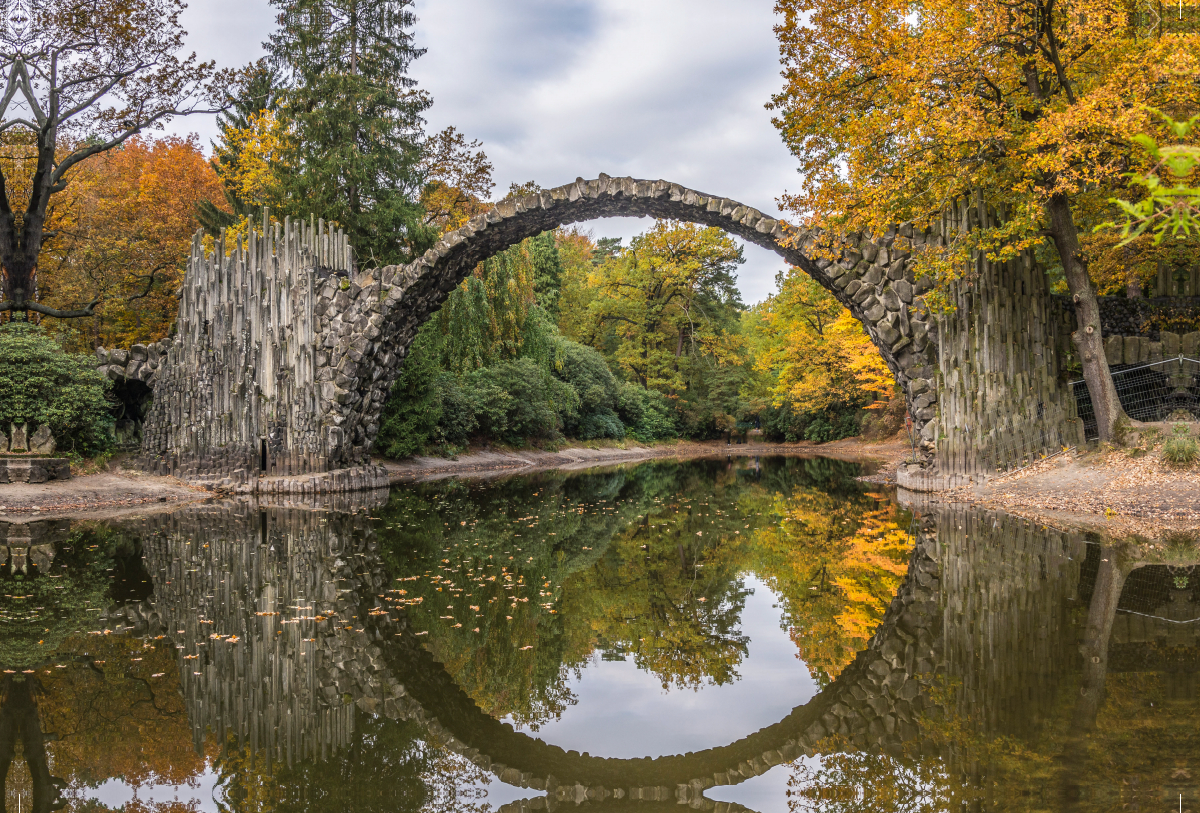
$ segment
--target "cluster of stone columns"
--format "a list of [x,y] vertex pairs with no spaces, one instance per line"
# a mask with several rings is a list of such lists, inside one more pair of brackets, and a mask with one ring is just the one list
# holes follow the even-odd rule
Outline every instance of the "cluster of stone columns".
[[[906,478],[909,488],[941,488],[985,476],[1076,440],[1073,399],[1062,383],[1061,322],[1052,315],[1044,275],[1027,255],[1003,264],[983,260],[952,289],[953,313],[935,313],[924,300],[933,282],[918,273],[917,255],[926,247],[943,247],[958,234],[997,219],[997,214],[969,200],[949,209],[942,221],[923,231],[904,224],[881,235],[838,235],[794,228],[745,205],[670,183],[603,176],[502,202],[442,239],[414,263],[365,271],[357,270],[346,237],[318,222],[263,222],[245,238],[222,237],[209,251],[196,236],[181,295],[177,334],[168,345],[101,353],[105,373],[153,380],[154,398],[144,431],[142,461],[152,470],[259,491],[261,477],[288,478],[272,490],[334,491],[385,485],[383,474],[371,468],[370,455],[390,389],[417,330],[479,262],[539,232],[599,217],[639,215],[688,221],[716,227],[774,251],[821,283],[861,321],[905,394],[926,461]],[[328,479],[327,473],[348,468],[361,475]]]

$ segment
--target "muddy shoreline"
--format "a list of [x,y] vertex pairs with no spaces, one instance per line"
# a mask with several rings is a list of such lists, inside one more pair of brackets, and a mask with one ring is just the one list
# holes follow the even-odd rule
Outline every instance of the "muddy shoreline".
[[[401,461],[375,460],[388,469],[390,485],[438,480],[450,477],[478,479],[521,475],[543,470],[573,470],[658,459],[692,459],[708,457],[779,455],[877,461],[881,464],[875,476],[886,478],[903,451],[903,444],[895,439],[879,442],[849,439],[825,444],[726,444],[722,442],[683,442],[659,445],[591,448],[579,446],[552,452],[535,450],[513,451],[476,450],[453,459],[422,457]],[[185,503],[227,496],[223,491],[206,489],[173,477],[155,476],[122,467],[114,461],[107,471],[39,484],[0,484],[0,521],[17,523],[55,518],[108,519],[126,515],[172,509]]]
[[453,477],[476,479],[503,477],[548,470],[579,470],[597,466],[665,459],[687,460],[704,458],[770,456],[821,457],[853,461],[873,461],[881,465],[872,477],[887,477],[907,449],[896,437],[883,441],[869,441],[853,438],[824,444],[804,443],[782,444],[759,443],[729,444],[722,442],[680,442],[671,444],[601,448],[574,447],[557,451],[474,451],[454,458],[419,457],[404,461],[374,461],[387,468],[391,485],[430,481]]
[[[1012,514],[1054,527],[1092,532],[1111,539],[1133,537],[1152,540],[1176,533],[1200,534],[1200,471],[1173,469],[1153,455],[1132,458],[1128,452],[1112,450],[1061,455],[1022,471],[946,492],[919,493],[898,489],[900,503],[920,513],[949,505],[965,505]],[[863,481],[884,486],[894,486],[896,469],[911,453],[905,437],[897,436],[880,442],[853,438],[824,444],[798,443],[793,444],[701,442],[589,447],[582,445],[555,451],[527,450],[473,450],[454,459],[423,457],[402,461],[373,461],[387,469],[390,486],[427,482],[454,477],[473,480],[502,478],[552,470],[571,471],[649,461],[761,456],[820,457],[876,464]],[[62,518],[102,520],[174,509],[186,503],[230,496],[174,478],[150,475],[111,464],[109,471],[41,484],[0,484],[0,521],[13,523]]]

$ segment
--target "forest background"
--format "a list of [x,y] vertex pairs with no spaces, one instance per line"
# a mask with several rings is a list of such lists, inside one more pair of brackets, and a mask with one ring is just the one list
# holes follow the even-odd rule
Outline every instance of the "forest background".
[[[562,442],[733,438],[759,428],[768,439],[826,441],[868,432],[881,437],[898,431],[905,411],[890,373],[860,326],[832,296],[794,268],[778,273],[776,294],[752,307],[741,301],[736,274],[743,261],[741,247],[722,231],[681,223],[648,221],[648,229],[625,245],[576,229],[560,229],[534,237],[479,265],[418,334],[389,398],[376,450],[388,457],[456,453],[471,445],[554,446]],[[48,235],[36,274],[39,300],[54,305],[99,299],[94,318],[42,321],[67,350],[78,352],[152,342],[170,334],[189,249],[195,233],[244,235],[268,208],[273,217],[323,217],[347,229],[360,268],[406,261],[492,203],[491,165],[481,147],[454,129],[426,134],[421,114],[433,101],[407,77],[408,65],[422,53],[412,46],[409,4],[392,0],[278,2],[280,26],[268,45],[269,57],[231,77],[219,135],[208,152],[197,138],[138,136],[79,165],[47,214]],[[20,178],[33,142],[9,130],[0,149],[6,177]],[[506,192],[521,195],[540,188],[532,182]]]
[[[1082,370],[1103,440],[1109,439],[1122,412],[1101,343],[1098,295],[1144,297],[1148,283],[1170,268],[1183,280],[1194,264],[1193,220],[1194,137],[1198,51],[1192,8],[1172,23],[1107,2],[1064,6],[941,3],[914,15],[903,0],[885,3],[872,12],[808,0],[779,0],[776,9],[784,88],[768,102],[784,142],[797,158],[805,183],[781,201],[800,221],[838,231],[882,231],[898,221],[929,227],[953,202],[968,199],[1006,213],[995,227],[970,229],[944,247],[919,250],[918,271],[936,284],[916,307],[943,314],[981,256],[1002,262],[1032,251],[1057,293],[1067,293],[1078,324],[1067,368]],[[726,437],[758,428],[770,439],[824,441],[866,430],[889,435],[905,412],[888,370],[858,324],[829,294],[795,269],[781,271],[774,294],[752,308],[742,302],[735,282],[742,251],[728,235],[684,223],[657,223],[625,245],[567,228],[537,236],[480,265],[418,336],[387,408],[378,449],[395,457],[431,450],[453,453],[467,444]],[[66,347],[77,350],[150,341],[169,334],[189,240],[197,227],[241,237],[268,207],[274,217],[320,217],[346,230],[361,268],[407,262],[490,203],[494,187],[487,155],[453,127],[429,134],[423,115],[433,101],[408,75],[422,51],[413,46],[412,0],[271,0],[279,16],[265,59],[239,72],[215,73],[207,62],[187,74],[226,106],[210,157],[196,139],[150,138],[148,124],[127,127],[100,110],[87,125],[53,132],[54,151],[100,149],[104,125],[125,133],[84,162],[65,160],[35,261],[6,261],[5,279],[22,311],[30,262],[36,262],[35,308]],[[7,199],[33,198],[47,134],[13,127],[0,131],[0,161]],[[146,13],[164,28],[156,40],[169,50],[181,42],[177,16]],[[1114,224],[1114,198],[1138,198],[1159,189]],[[137,0],[145,9],[182,9],[182,0]],[[1163,134],[1189,142],[1158,149],[1153,139]],[[1168,189],[1158,181],[1163,165],[1176,177]],[[535,190],[529,182],[506,194]]]

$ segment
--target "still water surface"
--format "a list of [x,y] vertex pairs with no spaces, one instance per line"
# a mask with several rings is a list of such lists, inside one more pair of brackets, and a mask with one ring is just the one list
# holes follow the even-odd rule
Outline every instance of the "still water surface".
[[902,509],[889,494],[858,481],[855,464],[819,459],[749,458],[649,464],[479,482],[449,480],[307,507],[227,501],[111,523],[0,523],[0,759],[6,810],[245,811],[629,809],[810,810],[1166,810],[1197,805],[1197,593],[1192,542],[1182,539],[1156,550],[1115,547],[1006,516],[955,508]]

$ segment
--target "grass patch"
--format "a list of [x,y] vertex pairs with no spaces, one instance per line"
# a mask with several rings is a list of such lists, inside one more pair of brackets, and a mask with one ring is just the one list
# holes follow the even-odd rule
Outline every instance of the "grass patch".
[[1200,444],[1189,435],[1189,427],[1184,424],[1176,424],[1174,428],[1174,435],[1165,441],[1162,448],[1162,458],[1172,465],[1181,466],[1193,465],[1200,456]]
[[95,474],[107,470],[109,463],[113,456],[111,452],[105,452],[93,457],[84,457],[74,453],[69,454],[71,472],[72,476],[79,476]]

